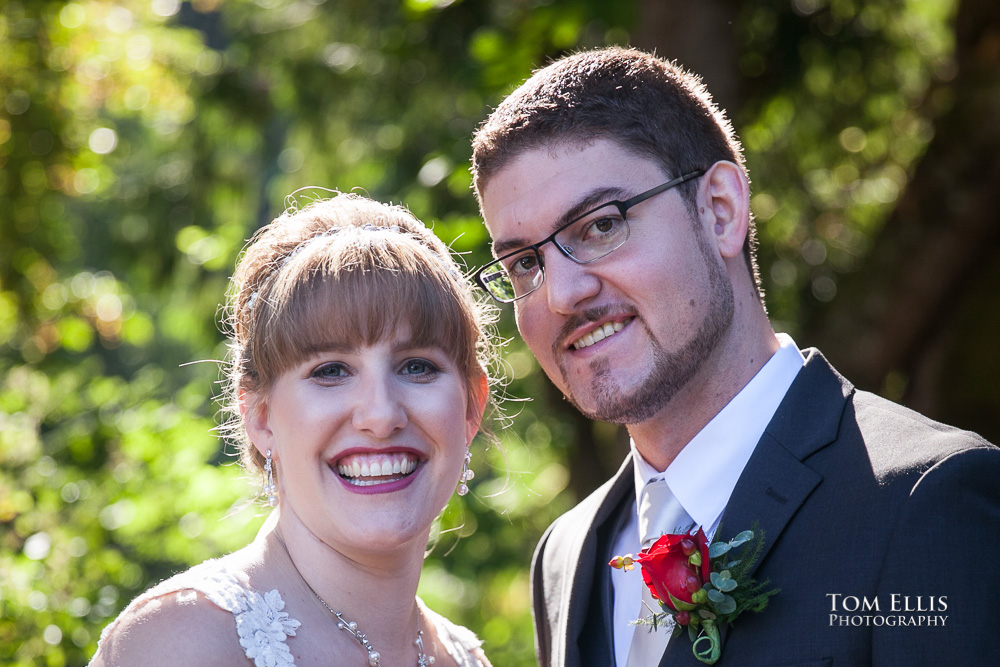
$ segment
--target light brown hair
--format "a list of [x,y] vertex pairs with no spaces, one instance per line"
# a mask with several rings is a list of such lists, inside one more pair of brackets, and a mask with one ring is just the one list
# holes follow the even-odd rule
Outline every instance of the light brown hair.
[[488,331],[494,316],[492,308],[477,297],[445,244],[407,210],[351,194],[339,194],[331,198],[316,201],[301,209],[290,209],[253,235],[238,262],[227,301],[227,321],[230,331],[230,354],[226,393],[228,420],[223,429],[237,442],[243,464],[250,472],[263,470],[263,458],[249,440],[238,409],[241,391],[258,398],[267,395],[280,375],[310,356],[320,345],[334,343],[352,347],[377,343],[408,326],[412,345],[441,348],[454,360],[470,392],[479,391],[479,379],[486,376],[493,352]]

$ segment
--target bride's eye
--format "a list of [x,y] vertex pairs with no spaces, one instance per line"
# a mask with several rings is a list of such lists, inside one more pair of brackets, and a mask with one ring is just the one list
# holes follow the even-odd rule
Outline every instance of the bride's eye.
[[440,371],[433,363],[424,359],[411,359],[404,362],[401,369],[401,373],[405,375],[412,376],[416,379],[429,379],[435,376]]
[[312,377],[323,380],[338,380],[347,377],[349,374],[347,369],[342,363],[328,363],[320,366],[313,371]]

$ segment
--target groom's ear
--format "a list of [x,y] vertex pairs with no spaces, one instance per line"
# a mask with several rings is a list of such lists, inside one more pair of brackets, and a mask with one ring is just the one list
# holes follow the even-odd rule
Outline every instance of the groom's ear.
[[733,259],[742,256],[745,239],[748,233],[750,212],[749,203],[749,183],[743,170],[737,164],[727,161],[718,161],[704,174],[698,196],[699,214],[703,223],[707,228],[720,256],[724,259]]

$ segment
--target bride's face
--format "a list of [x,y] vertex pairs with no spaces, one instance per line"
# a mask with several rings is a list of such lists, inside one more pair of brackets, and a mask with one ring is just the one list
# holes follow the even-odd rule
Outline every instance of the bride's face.
[[439,348],[415,347],[405,335],[369,346],[349,347],[319,345],[312,355],[283,374],[246,424],[255,444],[262,451],[273,450],[283,520],[288,509],[314,535],[337,550],[385,550],[407,545],[423,549],[429,527],[456,488],[467,448],[478,428],[484,406],[470,403],[466,382],[453,360]]

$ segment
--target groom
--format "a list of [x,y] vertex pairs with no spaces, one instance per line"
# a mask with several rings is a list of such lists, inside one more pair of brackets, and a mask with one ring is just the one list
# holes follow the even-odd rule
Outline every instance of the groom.
[[803,349],[771,328],[760,293],[748,178],[739,139],[698,78],[676,66],[640,51],[613,48],[570,55],[538,71],[499,105],[473,138],[474,184],[497,261],[481,270],[477,279],[497,300],[513,303],[518,329],[551,380],[587,417],[627,425],[632,450],[615,476],[548,528],[531,564],[537,653],[542,667],[697,665],[687,633],[649,632],[631,625],[651,603],[639,573],[613,570],[606,564],[616,554],[634,553],[674,526],[699,525],[712,537],[725,541],[757,523],[766,540],[753,576],[781,589],[765,610],[721,629],[721,665],[846,665],[988,664],[1000,654],[1000,451],[976,435],[946,426],[852,386],[814,349]]

